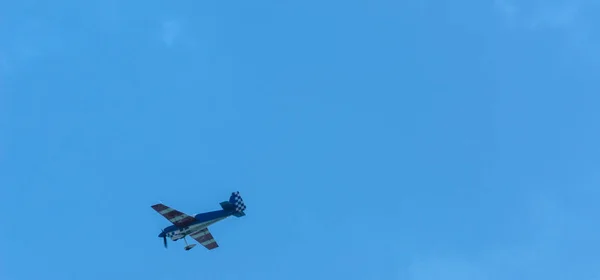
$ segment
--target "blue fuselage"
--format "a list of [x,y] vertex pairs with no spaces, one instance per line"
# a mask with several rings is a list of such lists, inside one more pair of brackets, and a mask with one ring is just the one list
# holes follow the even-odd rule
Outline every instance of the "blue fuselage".
[[195,215],[194,217],[196,221],[185,227],[181,228],[174,225],[169,226],[163,229],[163,231],[157,236],[162,238],[166,236],[174,241],[182,238],[192,233],[203,229],[234,214],[234,211],[228,210],[218,210],[216,211],[208,212]]

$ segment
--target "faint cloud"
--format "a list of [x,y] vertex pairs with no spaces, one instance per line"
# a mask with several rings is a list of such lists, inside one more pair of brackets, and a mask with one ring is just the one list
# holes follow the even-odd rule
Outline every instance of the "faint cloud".
[[558,29],[574,27],[577,28],[577,20],[580,15],[580,8],[576,2],[567,2],[553,5],[543,5],[537,8],[532,16],[529,20],[529,28],[533,30],[544,28],[553,28]]
[[511,0],[494,0],[493,5],[495,9],[504,19],[509,24],[516,24],[521,27],[531,30],[536,30],[546,28],[561,28],[570,27],[578,24],[578,19],[582,16],[580,11],[583,4],[581,2],[564,0],[556,1],[548,1],[526,2]]
[[505,24],[511,28],[515,28],[530,32],[553,32],[553,35],[563,37],[566,44],[583,54],[588,58],[593,57],[598,57],[598,53],[597,49],[598,43],[591,25],[587,24],[589,19],[585,17],[585,12],[593,8],[593,2],[588,0],[577,0],[573,1],[565,0],[547,0],[531,1],[503,0],[493,0],[494,9],[502,17]]
[[34,63],[44,56],[53,55],[57,54],[64,50],[64,42],[63,37],[57,29],[53,29],[52,26],[45,22],[38,21],[34,19],[29,19],[22,22],[10,23],[14,27],[9,30],[0,28],[0,73],[4,76],[11,73],[29,68]]
[[504,17],[508,24],[514,24],[517,18],[519,10],[517,6],[508,0],[494,0],[494,8]]
[[161,31],[161,38],[164,44],[169,47],[172,47],[176,42],[181,35],[182,33],[182,25],[181,21],[177,20],[168,20],[162,22]]
[[414,261],[409,268],[409,280],[458,280],[485,280],[487,279],[484,271],[474,262],[455,257],[444,258],[444,257],[425,259]]
[[[409,280],[495,280],[518,279],[536,279],[559,280],[571,279],[584,280],[597,280],[600,275],[600,268],[596,265],[600,260],[600,253],[596,250],[597,246],[593,241],[597,239],[600,229],[596,224],[596,218],[593,211],[579,211],[566,207],[567,203],[547,196],[541,196],[532,200],[529,213],[530,223],[527,227],[534,226],[533,238],[523,238],[520,244],[504,245],[497,245],[477,254],[466,255],[462,254],[421,257],[414,260],[408,268]],[[527,236],[527,229],[515,228],[516,231],[524,232],[522,236]]]
[[8,72],[9,71],[9,67],[8,62],[6,58],[3,53],[0,52],[0,74],[4,74]]

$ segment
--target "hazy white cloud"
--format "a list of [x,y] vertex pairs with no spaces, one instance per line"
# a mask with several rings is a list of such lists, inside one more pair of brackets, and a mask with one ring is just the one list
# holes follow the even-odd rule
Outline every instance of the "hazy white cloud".
[[580,12],[585,3],[577,1],[562,0],[558,1],[528,1],[506,0],[494,0],[493,4],[495,9],[504,19],[509,24],[515,24],[523,28],[531,30],[535,30],[547,28],[554,28],[558,29],[567,28],[575,26],[579,23],[582,16]]
[[0,50],[0,75],[7,73],[9,70],[9,65],[6,57]]
[[13,28],[9,30],[0,30],[0,72],[5,78],[5,75],[26,69],[41,58],[48,55],[54,55],[64,50],[64,38],[58,30],[53,28],[50,24],[32,19],[27,19],[20,23],[12,23]]
[[182,24],[180,20],[167,20],[162,22],[160,34],[163,43],[169,47],[173,46],[182,34]]
[[578,28],[578,19],[581,15],[579,5],[575,2],[563,2],[565,3],[541,5],[534,10],[532,15],[528,21],[529,28],[535,30],[535,29],[550,28],[560,29],[569,28]]
[[493,0],[495,9],[502,18],[508,27],[522,30],[528,32],[545,32],[564,39],[564,43],[586,59],[600,62],[598,52],[599,43],[593,26],[588,23],[594,17],[586,17],[586,13],[590,13],[589,10],[595,8],[592,1],[588,0],[546,0],[530,1],[508,0]]
[[508,24],[513,25],[516,23],[517,18],[519,14],[519,8],[509,0],[494,0],[494,7],[504,18]]
[[[520,244],[504,245],[497,245],[486,251],[471,255],[459,254],[421,257],[413,261],[409,268],[409,280],[486,280],[531,279],[562,280],[570,279],[585,280],[595,280],[600,279],[600,268],[597,264],[600,260],[600,253],[585,252],[590,240],[595,240],[600,230],[596,225],[594,211],[571,211],[557,200],[542,196],[532,201],[531,206],[531,211],[527,213],[535,232],[532,238],[523,238]],[[523,236],[527,236],[530,232],[525,229],[514,229],[520,231],[524,231]]]
[[414,261],[409,268],[409,280],[459,280],[487,280],[485,272],[474,262],[456,257],[440,257],[436,258],[423,259]]

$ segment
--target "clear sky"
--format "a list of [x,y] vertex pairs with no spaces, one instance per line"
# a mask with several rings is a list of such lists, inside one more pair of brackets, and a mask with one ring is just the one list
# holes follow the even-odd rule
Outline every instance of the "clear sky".
[[[428,0],[278,1],[270,0],[234,1],[23,1],[0,2],[0,243],[0,280],[76,279],[305,279],[496,280],[521,279],[592,280],[600,278],[600,228],[596,218],[600,210],[600,134],[598,128],[600,110],[598,5],[589,0],[520,1],[500,0],[432,1]],[[237,189],[247,204],[247,217],[226,219],[210,228],[220,247],[210,252],[199,246],[186,253],[180,240],[165,249],[157,235],[170,223],[149,207],[159,201],[189,214],[214,210]]]

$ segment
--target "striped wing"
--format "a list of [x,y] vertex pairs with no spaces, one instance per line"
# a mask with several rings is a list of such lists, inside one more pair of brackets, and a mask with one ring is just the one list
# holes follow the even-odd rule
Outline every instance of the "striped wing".
[[216,249],[214,248],[220,247],[219,246],[208,229],[209,228],[207,228],[191,233],[190,236],[198,242],[209,250]]
[[196,221],[197,220],[193,217],[174,209],[163,204],[158,204],[151,206],[152,208],[176,226],[181,228],[187,226]]

